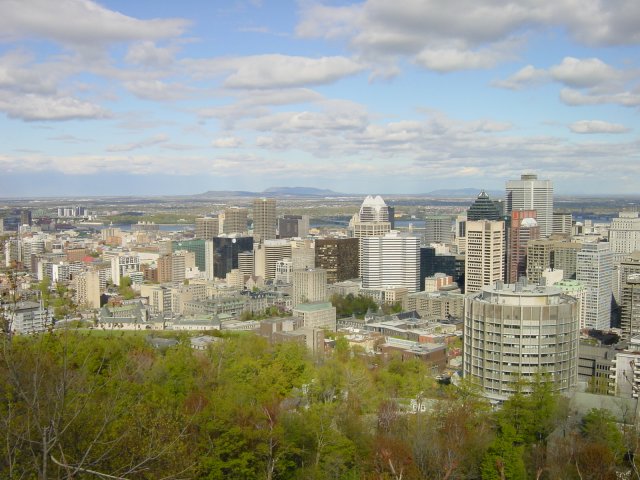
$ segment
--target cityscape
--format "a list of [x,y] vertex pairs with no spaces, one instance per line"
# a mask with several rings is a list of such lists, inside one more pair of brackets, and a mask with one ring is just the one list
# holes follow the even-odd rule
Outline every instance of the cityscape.
[[638,57],[640,6],[631,0],[608,5],[597,0],[521,2],[456,0],[447,4],[431,0],[168,2],[141,3],[116,0],[0,0],[0,478],[68,479],[464,480],[640,480],[640,159],[637,131],[640,84]]

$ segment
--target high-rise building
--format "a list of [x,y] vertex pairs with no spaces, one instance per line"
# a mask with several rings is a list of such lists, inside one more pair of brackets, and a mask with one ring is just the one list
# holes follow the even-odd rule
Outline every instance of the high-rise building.
[[306,239],[290,239],[291,247],[291,257],[293,268],[294,270],[315,268],[315,244],[314,240]]
[[219,220],[217,215],[212,217],[197,217],[195,220],[195,238],[200,239],[210,239],[219,235]]
[[232,270],[239,268],[239,259],[238,257],[241,252],[251,251],[254,245],[252,237],[242,237],[241,236],[219,236],[205,242],[205,246],[206,266],[205,270],[207,279],[220,278],[226,278],[226,274]]
[[620,212],[618,218],[612,219],[608,234],[610,246],[614,256],[614,261],[617,263],[621,261],[627,256],[635,251],[640,250],[640,220],[638,211],[631,212]]
[[620,292],[619,299],[621,313],[620,320],[623,339],[627,340],[636,335],[640,335],[640,251],[626,257],[619,265],[619,288]]
[[224,210],[223,234],[242,234],[248,231],[247,224],[248,211],[246,208],[236,207],[229,207]]
[[541,236],[546,237],[550,236],[553,232],[553,186],[551,180],[539,180],[536,174],[522,174],[520,180],[511,180],[506,182],[506,214],[510,215],[513,210],[536,210],[537,214],[537,221],[540,228]]
[[482,220],[478,221],[467,221],[466,225],[467,231],[467,242],[465,272],[465,293],[477,292],[484,286],[491,285],[504,278],[504,239],[505,233],[503,221],[495,221]]
[[504,285],[500,282],[486,287],[474,295],[465,298],[463,372],[465,377],[481,387],[489,398],[498,401],[505,400],[518,389],[516,383],[522,379],[532,379],[536,374],[549,373],[554,392],[563,393],[577,387],[579,352],[578,303],[576,299],[563,294],[560,289],[552,287],[528,286],[525,281],[512,285]]
[[75,280],[75,300],[78,305],[85,305],[91,308],[96,309],[100,308],[100,300],[101,294],[99,273],[93,269],[76,275]]
[[529,241],[527,247],[527,277],[530,283],[539,284],[545,270],[550,269],[563,271],[563,279],[567,280],[576,279],[577,254],[582,247],[582,244],[573,242],[558,240],[539,239]]
[[285,239],[270,239],[258,244],[254,244],[254,265],[255,275],[261,277],[266,281],[275,279],[276,267],[276,263],[286,258],[292,258],[292,246],[290,241]]
[[327,302],[327,272],[323,269],[306,269],[302,270],[294,270],[292,276],[293,291],[292,302],[293,306],[295,307],[302,303],[323,302]]
[[184,281],[186,277],[186,258],[185,254],[173,253],[172,254],[164,255],[158,258],[157,263],[157,281],[160,283],[180,283]]
[[277,238],[276,237],[276,200],[274,199],[261,198],[253,200],[253,238],[257,241],[263,241]]
[[278,219],[278,238],[290,238],[299,237],[303,238],[307,236],[309,231],[309,215],[285,215]]
[[456,261],[456,255],[448,254],[437,254],[435,247],[426,246],[420,247],[420,291],[424,291],[425,287],[425,278],[434,276],[437,273],[443,273],[452,277],[455,282],[462,288],[462,280],[464,269],[461,276],[457,268]]
[[526,275],[527,265],[526,261],[527,247],[529,241],[538,239],[540,234],[538,225],[536,221],[536,212],[532,210],[516,210],[511,212],[510,232],[508,236],[506,271],[506,277],[507,283],[513,284],[521,277]]
[[453,218],[448,215],[428,215],[425,220],[425,224],[424,243],[427,245],[434,243],[438,243],[451,244],[453,239]]
[[576,279],[584,284],[587,289],[584,311],[586,328],[601,330],[609,329],[611,324],[612,283],[613,271],[613,255],[607,242],[600,243],[588,243],[583,245],[577,256],[577,266]]
[[201,272],[205,272],[206,268],[205,251],[205,239],[195,239],[193,240],[187,240],[173,241],[171,245],[172,247],[172,251],[177,251],[182,250],[195,253],[195,265]]
[[327,273],[327,283],[331,284],[359,277],[359,238],[327,238],[315,240],[315,265],[319,268],[325,269]]
[[420,255],[420,242],[418,237],[409,235],[402,235],[396,231],[392,231],[381,237],[362,237],[361,242],[361,265],[362,287],[366,289],[380,289],[388,287],[405,287],[409,293],[418,291],[420,283],[419,279],[420,267],[419,261]]
[[467,221],[475,221],[484,220],[497,221],[502,219],[502,215],[499,207],[496,201],[491,200],[488,194],[483,189],[467,212]]
[[120,286],[120,279],[125,276],[130,276],[135,273],[140,272],[140,256],[136,253],[120,253],[111,257],[111,272],[113,284]]
[[360,238],[368,236],[379,236],[384,235],[391,230],[391,224],[389,220],[389,210],[383,199],[379,196],[373,197],[368,195],[363,202],[358,213],[353,216],[349,224],[349,229],[351,237]]
[[573,223],[572,217],[572,213],[567,213],[553,212],[553,223],[552,230],[553,234],[563,235],[567,236],[571,236]]

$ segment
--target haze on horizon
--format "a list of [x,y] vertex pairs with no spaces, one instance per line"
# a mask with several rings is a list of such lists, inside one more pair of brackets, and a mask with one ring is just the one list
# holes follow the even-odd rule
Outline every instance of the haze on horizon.
[[0,0],[0,197],[197,194],[210,190],[262,190],[275,186],[307,186],[343,192],[424,193],[432,190],[474,187],[503,191],[505,181],[528,171],[553,180],[557,194],[636,194],[640,163],[638,121],[640,102],[640,4],[634,0],[613,2],[558,0],[519,1],[457,0],[445,4],[434,0],[339,2],[292,1],[182,2],[144,2],[72,0]]

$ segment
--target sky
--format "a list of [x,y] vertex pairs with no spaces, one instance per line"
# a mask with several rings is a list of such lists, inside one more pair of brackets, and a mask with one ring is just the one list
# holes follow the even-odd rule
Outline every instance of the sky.
[[346,193],[418,194],[440,189],[467,187],[504,190],[505,181],[529,172],[553,181],[556,194],[634,194],[640,191],[640,2],[633,0],[368,0],[363,2],[260,0],[176,1],[0,0],[0,197],[83,195],[158,195],[195,194],[211,190],[259,190],[281,186],[318,187]]

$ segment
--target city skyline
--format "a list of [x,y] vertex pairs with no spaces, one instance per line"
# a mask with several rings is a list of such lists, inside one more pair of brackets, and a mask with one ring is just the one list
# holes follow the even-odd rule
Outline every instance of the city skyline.
[[504,191],[505,183],[529,172],[553,181],[556,194],[629,194],[637,191],[635,179],[640,171],[638,124],[640,101],[640,68],[638,58],[640,7],[632,0],[609,4],[588,0],[578,9],[570,0],[533,2],[474,2],[462,0],[444,6],[434,1],[296,2],[241,1],[222,5],[163,1],[146,4],[118,1],[64,0],[60,2],[1,0],[0,5],[0,166],[0,197],[111,195],[181,195],[216,190],[260,191],[278,185],[326,188],[345,193],[418,194],[444,188],[474,188]]

